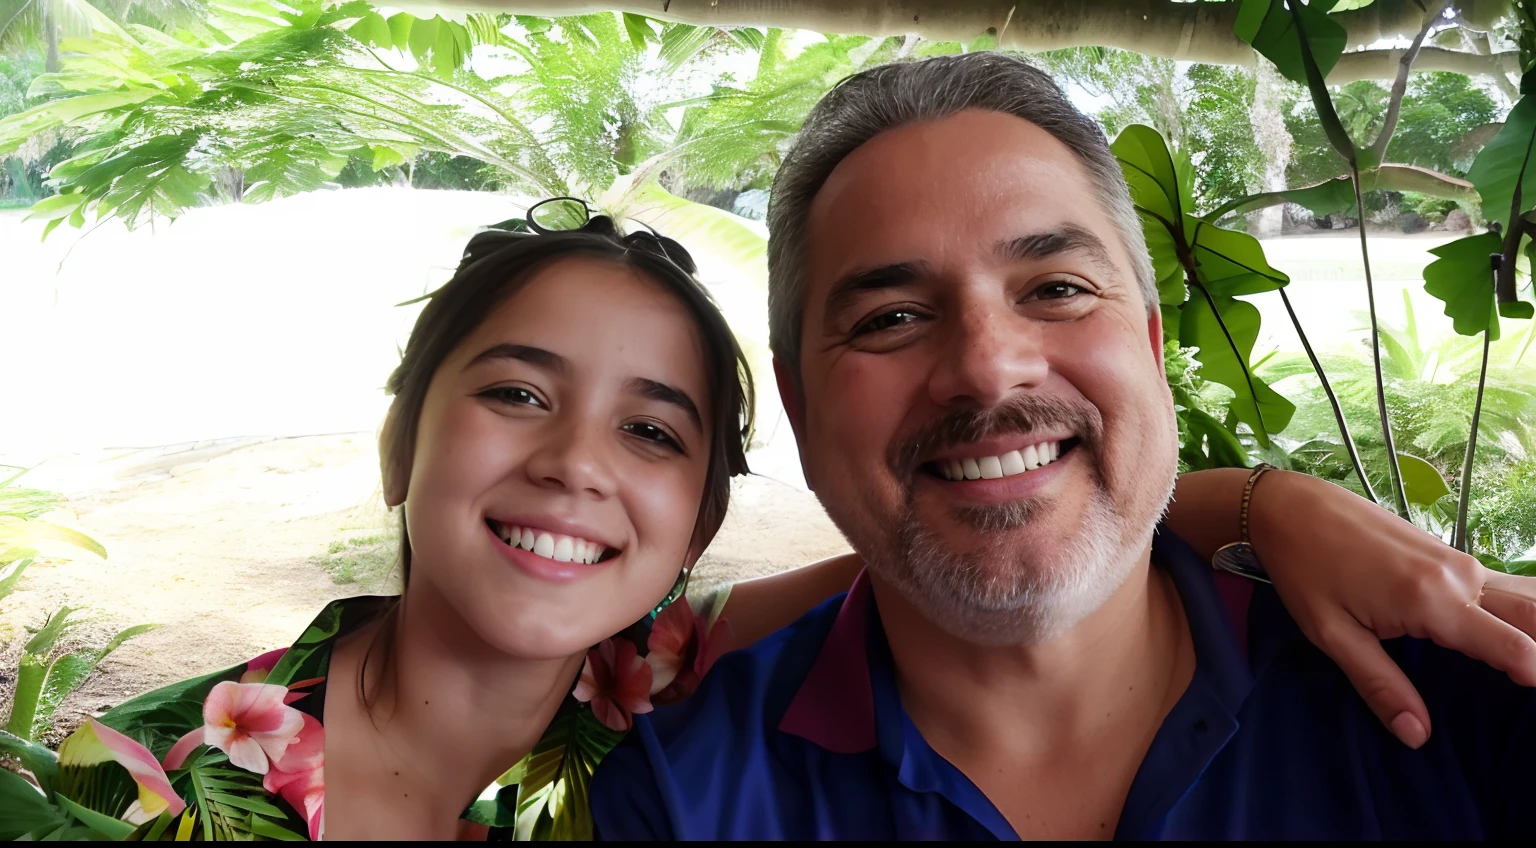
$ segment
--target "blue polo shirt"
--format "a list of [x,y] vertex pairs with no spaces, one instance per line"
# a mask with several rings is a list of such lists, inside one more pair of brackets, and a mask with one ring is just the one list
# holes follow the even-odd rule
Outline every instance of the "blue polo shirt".
[[[1433,736],[1418,752],[1405,747],[1383,728],[1336,666],[1305,639],[1270,588],[1214,572],[1182,541],[1164,531],[1154,541],[1153,562],[1170,572],[1188,616],[1197,659],[1192,682],[1160,728],[1131,786],[1115,835],[1119,839],[1288,839],[1529,838],[1536,834],[1536,695],[1483,664],[1417,639],[1387,641],[1388,651],[1418,687],[1430,710]],[[979,788],[929,746],[904,710],[895,684],[893,663],[867,580],[862,575],[848,594],[825,602],[792,625],[751,647],[721,659],[690,701],[636,718],[635,731],[601,764],[591,789],[598,834],[604,838],[717,839],[1016,839],[1016,833]]]

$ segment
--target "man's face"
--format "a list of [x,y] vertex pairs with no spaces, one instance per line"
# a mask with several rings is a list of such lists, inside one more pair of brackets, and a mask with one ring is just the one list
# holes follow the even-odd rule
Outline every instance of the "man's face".
[[908,125],[879,135],[841,161],[811,204],[802,357],[803,409],[795,416],[807,481],[875,573],[944,629],[977,642],[1016,643],[1046,639],[1098,607],[1122,584],[1145,547],[1167,501],[1176,468],[1177,431],[1162,369],[1160,320],[1143,300],[1127,254],[1083,167],[1065,146],[1036,125],[1009,115],[972,109],[936,122]]

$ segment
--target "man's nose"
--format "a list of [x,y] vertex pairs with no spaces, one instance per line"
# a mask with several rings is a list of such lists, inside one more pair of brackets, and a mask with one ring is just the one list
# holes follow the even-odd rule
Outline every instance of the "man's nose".
[[937,405],[989,408],[1000,403],[1017,390],[1038,387],[1045,379],[1049,370],[1037,329],[1025,318],[1003,305],[988,304],[965,307],[953,320],[952,326],[943,335],[929,385],[931,400]]
[[553,421],[542,435],[543,441],[529,456],[526,469],[530,481],[543,488],[599,498],[614,495],[615,481],[608,455],[611,440],[605,428]]

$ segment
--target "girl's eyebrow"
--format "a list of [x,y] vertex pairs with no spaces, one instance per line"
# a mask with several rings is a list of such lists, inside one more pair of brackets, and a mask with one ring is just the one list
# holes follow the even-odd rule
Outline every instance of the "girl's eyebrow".
[[641,377],[631,377],[626,384],[626,389],[637,395],[652,400],[674,405],[686,413],[696,427],[702,432],[702,421],[696,405],[686,392],[667,384]]
[[562,373],[568,370],[568,360],[558,354],[542,348],[532,346],[504,343],[487,349],[472,359],[464,368],[467,369],[483,361],[501,358],[522,361],[548,371]]

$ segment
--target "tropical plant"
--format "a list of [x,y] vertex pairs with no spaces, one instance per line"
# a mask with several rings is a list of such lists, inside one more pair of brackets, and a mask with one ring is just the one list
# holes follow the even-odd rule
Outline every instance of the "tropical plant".
[[[1430,473],[1407,486],[1412,514],[1430,530],[1448,535],[1454,528],[1459,497],[1444,481],[1459,474],[1465,456],[1481,361],[1481,340],[1451,333],[1429,342],[1423,337],[1412,303],[1404,293],[1406,322],[1399,327],[1382,321],[1383,370],[1388,383],[1388,406],[1407,465],[1423,461]],[[1483,442],[1474,471],[1476,491],[1471,522],[1479,549],[1504,559],[1515,559],[1536,541],[1536,503],[1524,504],[1521,478],[1536,457],[1536,381],[1522,365],[1535,329],[1519,337],[1506,339],[1495,346],[1484,385],[1485,397],[1480,426]],[[1285,441],[1309,440],[1309,450],[1292,452],[1293,467],[1334,481],[1363,493],[1351,470],[1324,397],[1316,384],[1306,379],[1314,371],[1305,357],[1280,355],[1263,364],[1258,370],[1297,401],[1298,409]],[[1348,417],[1357,420],[1372,413],[1375,382],[1367,349],[1359,344],[1337,344],[1320,355]],[[1363,431],[1355,439],[1374,488],[1385,488],[1388,465],[1384,443],[1376,431]]]
[[53,511],[62,503],[62,497],[52,492],[14,485],[29,469],[1,466],[14,472],[0,482],[0,574],[0,600],[13,592],[26,569],[43,549],[55,549],[59,546],[78,548],[106,558],[106,551],[97,541],[75,530],[42,520],[41,516]]
[[39,740],[53,725],[54,714],[64,699],[80,687],[105,657],[130,639],[153,630],[156,625],[137,625],[123,630],[101,647],[61,651],[56,649],[67,634],[82,622],[70,617],[79,610],[65,606],[48,616],[40,627],[30,631],[32,635],[23,648],[15,680],[15,687],[5,731],[25,740]]
[[[1482,336],[1479,373],[1470,407],[1470,424],[1462,461],[1456,514],[1450,533],[1452,546],[1468,552],[1472,491],[1492,343],[1500,336],[1499,317],[1529,319],[1535,311],[1517,292],[1516,266],[1529,226],[1523,215],[1536,206],[1536,195],[1523,201],[1527,178],[1536,181],[1536,169],[1526,172],[1536,134],[1536,100],[1523,99],[1472,165],[1469,176],[1482,200],[1484,216],[1506,229],[1467,237],[1434,250],[1437,259],[1425,269],[1426,291],[1444,301],[1459,333]],[[1435,1],[1424,8],[1420,30],[1402,59],[1380,124],[1364,127],[1376,136],[1368,145],[1356,143],[1324,80],[1341,56],[1346,39],[1343,27],[1328,15],[1334,0],[1314,0],[1308,5],[1295,0],[1243,0],[1236,26],[1237,33],[1292,80],[1305,85],[1329,143],[1345,163],[1356,216],[1364,222],[1364,191],[1381,185],[1380,176],[1392,167],[1383,162],[1398,123],[1412,62],[1450,4]],[[1405,519],[1411,517],[1409,483],[1423,495],[1416,500],[1439,501],[1445,480],[1424,459],[1399,454],[1387,397],[1389,378],[1383,363],[1383,336],[1377,311],[1365,227],[1358,227],[1367,294],[1373,385],[1393,505]],[[1301,191],[1269,193],[1276,199],[1300,202],[1319,212],[1348,207],[1342,178]],[[1343,442],[1355,464],[1360,484],[1369,493],[1372,489],[1367,473],[1360,468],[1359,449],[1345,428],[1345,415],[1329,390]],[[1536,32],[1536,20],[1522,4],[1516,4],[1526,32]],[[1314,355],[1310,361],[1327,388],[1324,370]],[[1432,179],[1442,183],[1453,178],[1436,174]]]

